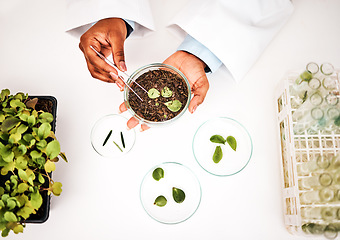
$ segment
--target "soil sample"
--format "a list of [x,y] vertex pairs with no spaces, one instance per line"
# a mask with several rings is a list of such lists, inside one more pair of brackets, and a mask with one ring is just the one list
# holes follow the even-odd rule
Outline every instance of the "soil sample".
[[185,80],[175,73],[161,69],[156,70],[151,70],[138,77],[135,81],[145,89],[148,93],[142,90],[137,84],[133,83],[130,85],[135,92],[144,100],[142,101],[131,91],[129,91],[128,98],[129,105],[138,116],[146,120],[154,122],[161,122],[169,120],[177,116],[183,110],[187,103],[188,99],[188,88]]

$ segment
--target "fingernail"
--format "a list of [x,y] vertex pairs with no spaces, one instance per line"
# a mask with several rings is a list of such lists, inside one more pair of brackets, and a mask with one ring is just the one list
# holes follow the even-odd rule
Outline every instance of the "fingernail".
[[197,105],[193,107],[192,112],[193,113],[196,111],[197,107]]
[[122,71],[127,71],[127,69],[126,65],[124,61],[120,61],[119,64]]
[[116,81],[118,80],[118,75],[114,74],[116,73],[111,72],[109,73],[112,78]]

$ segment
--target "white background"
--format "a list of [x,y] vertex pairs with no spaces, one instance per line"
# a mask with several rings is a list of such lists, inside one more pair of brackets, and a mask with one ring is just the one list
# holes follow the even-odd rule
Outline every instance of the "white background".
[[[23,239],[27,240],[44,239],[120,240],[131,239],[212,239],[216,240],[237,239],[302,239],[288,233],[284,224],[278,130],[276,114],[275,88],[286,72],[303,68],[310,60],[319,63],[327,61],[340,68],[340,0],[293,0],[295,11],[287,24],[271,43],[244,79],[236,84],[222,69],[209,77],[210,89],[205,101],[193,115],[187,113],[175,124],[166,128],[151,129],[143,133],[138,132],[135,147],[128,155],[119,159],[106,159],[99,156],[92,148],[90,142],[90,131],[96,120],[105,115],[118,112],[118,106],[124,98],[117,87],[91,78],[78,45],[79,40],[64,33],[66,4],[64,0],[0,0],[0,89],[8,88],[14,93],[21,91],[34,95],[53,95],[58,99],[57,136],[70,163],[58,162],[54,178],[64,184],[61,197],[53,197],[49,219],[45,224],[28,225],[22,234],[17,235],[11,234],[7,239]],[[139,186],[144,175],[151,167],[165,161],[174,161],[182,163],[192,169],[200,179],[203,193],[200,207],[189,221],[175,225],[167,225],[156,222],[144,212],[139,199]],[[197,128],[205,121],[215,116],[226,116],[240,121],[248,130],[253,139],[254,149],[251,161],[241,173],[231,177],[217,177],[209,174],[199,167],[195,160],[191,149],[192,139]],[[127,39],[126,44],[126,61],[130,74],[139,67],[154,62],[161,62],[174,52],[181,41],[166,29],[166,24],[181,6],[182,0],[169,1],[151,0],[152,8],[156,21],[157,32],[142,39]],[[166,139],[167,144],[162,144],[162,139]]]

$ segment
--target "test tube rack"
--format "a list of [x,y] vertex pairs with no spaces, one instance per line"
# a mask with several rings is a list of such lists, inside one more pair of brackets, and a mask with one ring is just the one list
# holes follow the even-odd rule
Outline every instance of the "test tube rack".
[[[309,135],[307,131],[303,134],[298,135],[294,134],[293,127],[297,123],[293,121],[292,115],[296,109],[293,108],[291,103],[292,97],[290,93],[290,89],[302,71],[295,71],[287,74],[278,85],[276,91],[275,96],[277,108],[277,116],[279,133],[281,148],[280,154],[283,196],[284,212],[284,220],[287,230],[291,233],[297,235],[308,235],[316,237],[314,234],[308,234],[304,228],[308,223],[324,224],[323,220],[306,220],[301,217],[301,209],[306,206],[299,200],[302,192],[304,191],[299,188],[299,179],[301,178],[297,171],[297,165],[310,160],[317,154],[326,155],[335,155],[340,154],[340,134],[335,132],[325,134],[321,133]],[[340,209],[340,202],[332,203],[312,204],[312,207],[329,206]],[[340,218],[336,222],[340,225]],[[339,76],[339,70],[336,70],[336,71]],[[320,232],[320,237],[324,236]]]

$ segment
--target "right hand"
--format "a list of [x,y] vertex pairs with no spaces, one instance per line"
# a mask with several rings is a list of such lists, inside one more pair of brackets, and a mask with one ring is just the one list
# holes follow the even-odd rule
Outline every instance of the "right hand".
[[116,83],[122,91],[124,87],[124,83],[118,76],[118,72],[98,56],[90,47],[92,45],[95,49],[106,57],[112,54],[114,63],[123,72],[127,70],[126,68],[124,54],[124,42],[126,38],[127,30],[124,20],[117,18],[107,18],[99,21],[81,36],[79,46],[85,57],[87,65],[92,77],[105,82]]

